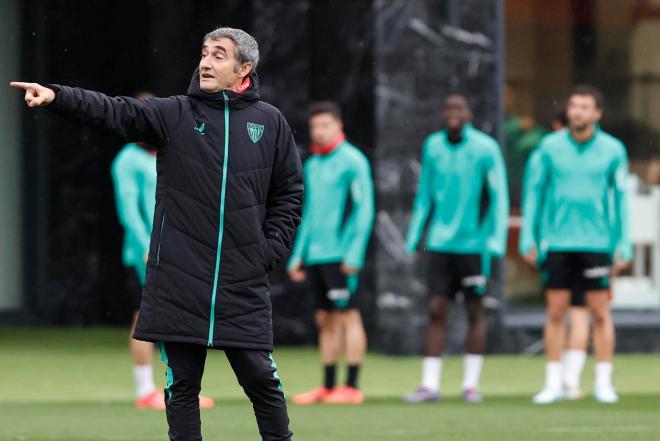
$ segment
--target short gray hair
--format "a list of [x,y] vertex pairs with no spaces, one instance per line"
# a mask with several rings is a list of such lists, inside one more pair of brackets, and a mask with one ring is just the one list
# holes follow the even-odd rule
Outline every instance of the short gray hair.
[[206,34],[203,41],[212,40],[218,40],[222,38],[227,38],[233,41],[235,45],[235,55],[237,60],[241,65],[247,63],[253,64],[251,72],[256,70],[259,60],[259,49],[255,38],[243,30],[229,27],[220,27]]

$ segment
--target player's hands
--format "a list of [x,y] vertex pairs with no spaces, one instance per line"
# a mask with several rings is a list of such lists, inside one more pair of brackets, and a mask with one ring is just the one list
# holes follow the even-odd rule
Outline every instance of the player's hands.
[[302,261],[297,261],[289,268],[288,273],[291,280],[295,282],[300,283],[305,281],[307,277],[306,271],[302,269]]
[[523,256],[524,260],[529,264],[533,266],[535,266],[537,262],[538,256],[538,254],[535,246],[532,246],[532,247],[528,253]]
[[51,89],[36,83],[16,82],[10,82],[10,86],[16,88],[25,90],[25,101],[28,107],[34,107],[45,106],[51,103],[55,98],[55,92]]
[[149,252],[148,251],[144,253],[143,258],[145,263],[147,263],[149,255]]
[[621,257],[619,253],[617,253],[614,258],[614,261],[612,267],[612,276],[618,276],[619,274],[630,266],[630,262],[624,261]]
[[355,268],[345,263],[342,263],[340,267],[341,272],[345,275],[350,276],[356,274],[360,271],[358,268]]
[[415,252],[409,255],[409,257],[411,262],[414,263],[420,260],[421,258],[421,253],[419,252]]

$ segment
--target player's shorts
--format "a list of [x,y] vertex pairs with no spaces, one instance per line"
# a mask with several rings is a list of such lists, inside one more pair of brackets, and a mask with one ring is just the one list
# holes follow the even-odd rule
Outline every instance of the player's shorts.
[[127,290],[128,298],[130,302],[132,311],[138,311],[140,307],[142,295],[143,287],[138,278],[136,271],[133,267],[125,267],[124,274],[124,285]]
[[317,264],[306,267],[309,282],[315,296],[315,305],[317,309],[329,311],[336,310],[344,310],[357,308],[357,300],[358,274],[348,276],[340,271],[341,263],[326,263],[324,264]]
[[455,300],[457,293],[461,292],[466,300],[473,298],[481,298],[486,294],[488,279],[490,271],[490,259],[485,262],[480,254],[465,254],[430,252],[428,281],[429,295],[435,295],[448,296]]
[[574,287],[571,291],[571,307],[586,307],[586,301],[585,290],[579,287]]
[[611,266],[611,256],[606,253],[584,252],[549,252],[543,265],[542,278],[547,289],[563,289],[573,290],[575,297],[572,305],[580,302],[584,305],[584,294],[589,291],[609,290],[610,286]]

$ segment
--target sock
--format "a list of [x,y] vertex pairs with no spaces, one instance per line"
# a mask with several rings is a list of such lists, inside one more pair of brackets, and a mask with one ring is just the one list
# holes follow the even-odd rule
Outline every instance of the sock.
[[144,397],[155,390],[155,385],[153,379],[153,370],[151,364],[145,365],[133,365],[133,374],[136,386],[136,394],[138,398]]
[[324,386],[329,389],[334,388],[336,383],[336,364],[328,364],[330,365],[325,365],[324,370]]
[[483,364],[483,356],[478,354],[466,354],[464,358],[464,370],[463,389],[478,389],[480,376]]
[[562,366],[561,362],[547,362],[546,365],[546,387],[550,388],[557,389],[562,387]]
[[442,357],[425,357],[423,360],[423,369],[422,386],[430,390],[435,391],[440,391],[440,380],[442,372]]
[[613,366],[611,362],[597,362],[595,368],[596,379],[595,380],[595,387],[611,387],[611,375],[612,377]]
[[586,352],[582,350],[570,349],[564,352],[564,356],[562,357],[563,371],[563,382],[566,387],[573,389],[579,389],[581,376],[586,360]]
[[357,388],[357,382],[359,373],[360,365],[358,364],[356,365],[348,365],[348,372],[347,381],[346,385],[353,388]]

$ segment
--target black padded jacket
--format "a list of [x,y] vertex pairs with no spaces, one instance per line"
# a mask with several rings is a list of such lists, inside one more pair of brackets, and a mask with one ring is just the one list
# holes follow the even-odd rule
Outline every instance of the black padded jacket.
[[303,194],[302,170],[298,151],[287,122],[276,108],[259,100],[257,75],[253,73],[251,88],[241,94],[230,91],[210,94],[199,90],[199,73],[195,71],[187,95],[142,100],[126,97],[112,98],[97,92],[56,85],[49,85],[57,94],[49,108],[69,120],[118,132],[128,140],[144,141],[157,146],[157,198],[147,266],[147,273],[135,338],[148,341],[184,342],[212,347],[273,350],[272,310],[267,273],[288,255],[300,219]]

